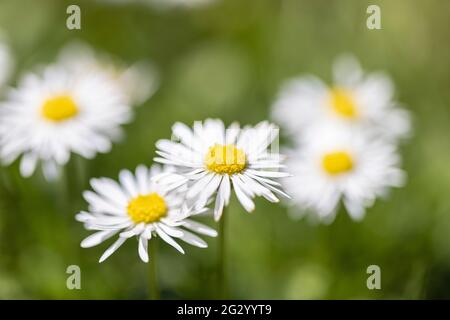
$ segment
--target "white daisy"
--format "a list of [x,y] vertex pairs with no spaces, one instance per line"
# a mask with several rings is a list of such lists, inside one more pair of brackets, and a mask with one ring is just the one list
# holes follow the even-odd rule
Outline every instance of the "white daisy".
[[400,160],[395,145],[384,140],[375,140],[366,136],[362,132],[358,134],[343,127],[328,127],[322,128],[318,127],[310,131],[309,142],[290,154],[287,164],[294,177],[283,182],[284,186],[291,196],[293,203],[304,209],[315,212],[321,220],[330,221],[334,219],[338,205],[341,199],[351,218],[358,220],[362,219],[365,213],[365,208],[372,206],[377,197],[384,196],[390,187],[399,187],[403,185],[405,180],[405,173],[399,168]]
[[290,174],[278,170],[284,167],[281,163],[281,155],[276,151],[267,149],[278,136],[278,128],[274,125],[267,122],[262,122],[253,127],[245,127],[241,129],[235,122],[226,129],[222,121],[217,119],[208,119],[203,122],[195,122],[192,129],[181,123],[176,123],[172,128],[173,136],[181,142],[165,140],[158,141],[156,145],[158,149],[157,153],[160,157],[155,158],[155,161],[176,166],[191,182],[187,195],[187,199],[195,199],[197,207],[203,207],[212,196],[216,193],[214,215],[216,220],[220,219],[224,206],[228,205],[232,186],[239,201],[248,212],[253,211],[255,206],[252,200],[255,196],[262,196],[272,202],[279,202],[278,198],[273,193],[277,193],[287,197],[285,193],[279,188],[280,184],[272,179],[286,177]]
[[13,89],[8,93],[6,101],[0,105],[0,157],[5,164],[9,164],[22,155],[20,166],[21,174],[26,177],[32,175],[38,162],[42,162],[44,174],[48,180],[56,177],[58,173],[58,166],[62,166],[68,162],[71,152],[78,154],[86,158],[92,158],[99,152],[105,153],[111,149],[112,141],[120,136],[121,132],[120,125],[130,121],[133,112],[116,90],[116,86],[101,74],[93,73],[75,74],[64,68],[51,66],[44,69],[42,74],[28,74],[20,82],[17,89]]
[[91,179],[90,183],[94,191],[85,191],[83,195],[89,205],[89,212],[81,212],[75,217],[78,221],[83,222],[86,229],[97,231],[81,242],[83,248],[93,247],[118,234],[119,238],[104,252],[99,261],[102,262],[118,249],[127,239],[136,236],[138,240],[138,253],[143,262],[149,262],[149,257],[147,249],[149,240],[157,236],[184,254],[184,250],[173,238],[179,239],[189,244],[202,248],[206,248],[208,244],[190,231],[213,237],[217,236],[217,232],[207,226],[192,220],[188,217],[208,210],[203,207],[193,211],[185,205],[183,193],[175,191],[180,183],[162,184],[152,181],[153,176],[161,173],[161,167],[153,166],[149,169],[142,165],[136,168],[135,174],[127,170],[121,171],[119,175],[119,183],[108,178]]
[[336,60],[333,71],[334,82],[331,88],[315,76],[304,76],[289,81],[283,86],[278,98],[273,106],[273,117],[291,133],[297,136],[318,123],[325,122],[343,124],[366,131],[371,130],[375,134],[391,140],[407,136],[410,130],[410,117],[408,112],[400,107],[394,99],[394,87],[389,77],[381,72],[364,74],[358,62],[354,57],[346,55]]
[[148,61],[141,61],[134,63],[129,67],[105,54],[100,54],[96,52],[86,44],[79,42],[73,42],[66,45],[59,54],[58,63],[75,73],[80,74],[93,73],[102,74],[109,79],[111,84],[116,84],[117,88],[117,92],[121,92],[125,101],[131,105],[140,105],[150,98],[155,92],[159,85],[159,80],[155,68]]

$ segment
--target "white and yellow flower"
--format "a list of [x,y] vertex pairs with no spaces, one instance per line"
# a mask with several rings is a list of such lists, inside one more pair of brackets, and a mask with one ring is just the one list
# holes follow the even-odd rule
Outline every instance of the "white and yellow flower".
[[[351,217],[356,220],[363,219],[366,208],[372,206],[377,198],[386,194],[390,187],[401,187],[405,180],[405,174],[400,168],[400,159],[395,145],[385,140],[375,139],[368,137],[362,132],[358,134],[340,126],[327,126],[311,130],[302,146],[291,153],[287,164],[294,177],[285,180],[283,185],[292,197],[292,202],[301,209],[300,215],[311,211],[323,221],[331,222],[334,218],[340,201],[342,202]],[[299,214],[298,210],[290,211],[295,215]]]
[[273,118],[288,130],[287,131],[296,136],[303,134],[306,130],[321,122],[344,124],[358,130],[371,131],[374,135],[393,140],[407,136],[410,130],[410,117],[408,112],[400,107],[398,102],[394,101],[394,86],[388,76],[380,72],[364,74],[357,60],[352,56],[346,55],[336,59],[333,70],[334,82],[330,87],[315,76],[303,76],[289,81],[283,86],[278,98],[273,105]]
[[105,153],[111,149],[112,141],[118,138],[121,133],[121,125],[130,121],[132,114],[132,110],[114,84],[102,74],[98,73],[75,74],[65,68],[58,66],[49,66],[38,74],[28,74],[20,82],[17,88],[12,90],[7,94],[6,101],[0,105],[0,157],[5,164],[9,164],[21,156],[20,169],[22,175],[26,177],[32,175],[38,162],[42,162],[43,171],[47,179],[52,179],[58,176],[58,167],[66,164],[72,152],[87,158],[92,158],[98,153]]
[[223,122],[217,119],[208,119],[203,122],[195,122],[192,129],[181,123],[176,123],[172,128],[173,136],[177,138],[179,142],[161,140],[156,143],[158,156],[154,161],[176,166],[180,172],[190,180],[190,185],[187,194],[187,198],[195,201],[197,207],[202,207],[216,194],[214,216],[216,220],[220,219],[224,206],[228,205],[232,188],[243,207],[249,212],[253,211],[255,206],[252,199],[256,196],[262,196],[273,203],[279,201],[274,193],[280,194],[287,197],[274,179],[285,177],[290,175],[278,170],[284,167],[281,162],[281,157],[277,150],[267,150],[278,135],[278,128],[274,125],[267,122],[262,122],[253,127],[245,127],[241,129],[235,122],[226,129]]
[[183,254],[183,249],[174,239],[179,239],[196,247],[207,248],[207,243],[190,231],[213,237],[217,236],[217,232],[209,227],[198,222],[191,220],[191,216],[201,213],[208,209],[202,208],[192,210],[185,205],[184,193],[180,193],[176,190],[179,184],[162,184],[152,181],[152,177],[158,174],[163,174],[169,172],[157,166],[153,166],[149,169],[141,164],[136,170],[135,174],[127,170],[120,171],[118,182],[108,178],[91,179],[90,183],[94,191],[85,191],[83,195],[89,205],[89,211],[77,214],[76,219],[84,224],[86,229],[96,231],[81,242],[81,247],[86,248],[95,246],[118,234],[118,239],[104,252],[99,261],[102,262],[112,254],[128,239],[134,237],[138,237],[138,251],[141,261],[149,262],[148,241],[157,236]]

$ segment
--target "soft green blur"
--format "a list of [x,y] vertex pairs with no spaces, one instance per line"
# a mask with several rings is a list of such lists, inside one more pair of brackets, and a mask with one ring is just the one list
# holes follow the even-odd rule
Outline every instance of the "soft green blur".
[[[286,206],[257,199],[255,213],[247,214],[234,197],[227,211],[230,223],[227,231],[229,254],[227,258],[230,297],[238,299],[387,299],[450,298],[450,90],[450,30],[448,26],[449,1],[376,1],[220,0],[207,7],[190,9],[158,10],[135,4],[113,6],[94,1],[2,0],[0,4],[0,27],[8,38],[16,56],[18,69],[15,78],[40,64],[52,62],[62,46],[73,39],[79,39],[128,63],[147,58],[155,63],[161,75],[161,88],[151,100],[136,109],[136,119],[126,127],[126,138],[109,153],[89,161],[74,157],[66,168],[64,178],[56,184],[47,184],[40,173],[26,180],[20,177],[17,164],[0,168],[0,298],[69,299],[146,298],[148,287],[148,266],[139,260],[136,241],[131,239],[104,263],[98,264],[98,258],[112,241],[90,249],[80,249],[79,242],[89,234],[74,218],[75,213],[87,207],[80,193],[88,187],[88,177],[106,176],[115,178],[121,168],[133,169],[140,163],[151,164],[157,139],[170,137],[170,127],[176,120],[188,123],[208,117],[219,117],[228,123],[235,119],[244,124],[253,124],[268,118],[270,106],[283,80],[301,73],[313,73],[329,81],[332,59],[342,52],[351,52],[358,56],[366,70],[386,70],[395,80],[398,98],[413,114],[415,136],[401,148],[409,178],[405,188],[391,191],[387,199],[378,200],[361,223],[353,222],[342,209],[332,225],[314,225],[305,220],[293,221],[288,217]],[[206,239],[211,247],[202,250],[185,244],[186,256],[181,255],[168,245],[160,244],[158,266],[163,298],[216,298],[215,273],[217,257],[217,239]],[[82,31],[68,31],[65,26],[67,4],[80,4],[82,12]],[[367,30],[366,25],[366,9],[369,4],[379,4],[382,11],[382,30]],[[66,267],[73,264],[80,265],[82,274],[82,291],[66,289]],[[382,274],[382,290],[366,289],[366,268],[373,264],[380,265]],[[214,225],[211,218],[204,222]]]

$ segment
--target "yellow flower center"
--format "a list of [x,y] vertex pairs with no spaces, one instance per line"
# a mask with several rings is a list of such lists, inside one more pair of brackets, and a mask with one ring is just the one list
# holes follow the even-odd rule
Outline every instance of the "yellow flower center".
[[230,175],[238,173],[245,169],[246,165],[246,156],[243,150],[239,149],[233,144],[225,145],[215,144],[214,146],[210,147],[205,157],[204,161],[207,168],[210,171],[221,174],[228,174]]
[[344,151],[337,151],[335,152],[331,152],[324,155],[322,159],[322,165],[324,169],[328,174],[332,175],[336,175],[347,172],[353,170],[354,164],[352,157],[348,152]]
[[340,88],[333,88],[330,92],[330,103],[332,108],[335,113],[342,117],[350,119],[356,118],[358,116],[358,112],[357,107],[351,92],[347,90]]
[[160,196],[156,193],[151,193],[147,195],[140,195],[130,201],[127,208],[127,213],[135,223],[151,223],[156,222],[167,215],[167,208],[165,200]]
[[68,119],[72,118],[78,114],[78,107],[70,96],[66,95],[61,95],[51,98],[47,99],[43,104],[41,109],[41,113],[44,118],[51,121],[57,122],[64,121]]

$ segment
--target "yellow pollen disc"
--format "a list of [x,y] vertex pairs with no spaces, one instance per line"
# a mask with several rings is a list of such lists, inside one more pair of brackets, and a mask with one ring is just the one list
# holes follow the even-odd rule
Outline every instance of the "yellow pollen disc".
[[42,116],[48,120],[56,122],[64,121],[68,119],[72,118],[78,114],[78,110],[77,106],[71,97],[67,95],[61,95],[46,100],[42,105],[41,112]]
[[322,159],[322,163],[323,167],[328,174],[332,175],[336,175],[347,172],[352,170],[354,165],[353,160],[351,156],[348,152],[342,151],[338,151],[325,154]]
[[135,223],[151,223],[156,222],[167,215],[167,207],[164,199],[156,193],[151,193],[147,195],[140,195],[130,201],[127,208],[127,213]]
[[215,144],[214,146],[210,147],[205,157],[204,161],[207,168],[210,171],[221,174],[228,174],[230,175],[238,173],[245,169],[246,165],[246,156],[243,150],[236,148],[236,146],[231,144],[225,145]]
[[351,119],[358,117],[357,107],[351,92],[344,89],[338,88],[333,88],[330,93],[330,103],[332,108],[335,113],[342,117]]

